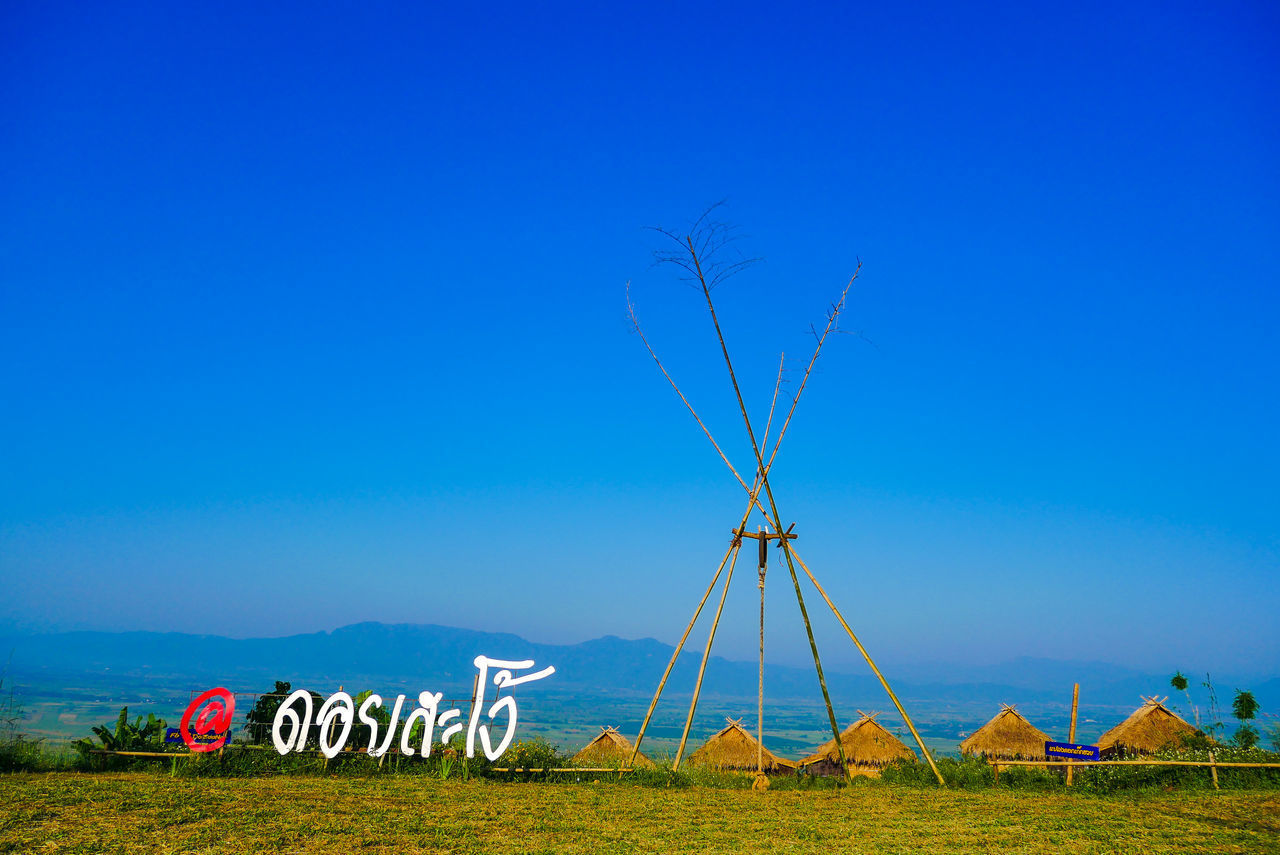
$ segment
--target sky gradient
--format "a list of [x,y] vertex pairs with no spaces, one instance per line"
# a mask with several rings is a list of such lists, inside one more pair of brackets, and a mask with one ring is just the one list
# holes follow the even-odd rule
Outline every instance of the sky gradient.
[[[693,6],[301,4],[15,4],[0,16],[0,573],[0,628],[177,630],[248,637],[314,631],[363,620],[446,623],[565,643],[609,633],[675,642],[722,554],[745,498],[628,328],[626,282],[652,343],[741,470],[751,456],[704,304],[651,257],[663,239],[645,226],[682,229],[712,202],[740,231],[739,249],[761,260],[715,293],[753,418],[763,420],[781,352],[792,392],[827,308],[861,259],[844,326],[821,360],[772,474],[783,518],[797,522],[799,550],[873,650],[887,661],[998,661],[1018,654],[1257,674],[1279,672],[1280,252],[1280,13],[1272,4],[922,4]],[[808,653],[784,569],[770,573],[770,658],[799,663]],[[747,659],[755,647],[752,567],[731,594],[718,652]],[[818,634],[832,664],[853,667],[856,655],[825,616]]]

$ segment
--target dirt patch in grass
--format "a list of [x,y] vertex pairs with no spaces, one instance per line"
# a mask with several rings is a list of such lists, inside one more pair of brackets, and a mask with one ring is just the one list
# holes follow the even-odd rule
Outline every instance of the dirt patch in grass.
[[1074,793],[924,791],[881,785],[815,792],[648,788],[625,784],[460,782],[415,777],[325,778],[176,779],[143,773],[79,775],[59,774],[0,776],[0,851],[67,853],[129,852],[182,853],[332,852],[563,853],[702,853],[721,852],[852,853],[941,852],[1073,853],[1280,852],[1280,799],[1274,791],[1148,794],[1105,797]]

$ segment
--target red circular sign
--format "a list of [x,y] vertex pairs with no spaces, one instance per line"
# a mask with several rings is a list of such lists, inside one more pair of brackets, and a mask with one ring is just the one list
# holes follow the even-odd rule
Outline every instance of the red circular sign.
[[[234,714],[235,703],[234,696],[228,689],[219,687],[206,691],[189,704],[180,722],[179,732],[188,748],[193,752],[210,752],[223,747],[229,736]],[[207,742],[197,742],[194,738],[194,734],[222,734],[217,739]],[[189,727],[192,716],[207,702],[209,704],[200,712],[193,727]]]

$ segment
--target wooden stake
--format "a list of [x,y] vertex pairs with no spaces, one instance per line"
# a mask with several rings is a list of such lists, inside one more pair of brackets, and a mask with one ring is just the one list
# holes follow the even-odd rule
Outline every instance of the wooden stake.
[[945,781],[909,716],[889,684],[855,634],[805,563],[788,544],[783,549],[793,555],[817,590],[847,633],[868,664],[904,720],[941,786],[946,786]]
[[1217,768],[1213,752],[1209,752],[1209,757],[1212,782],[1215,790],[1220,789],[1219,784]]
[[[1079,684],[1075,683],[1073,689],[1073,696],[1069,729],[1068,743],[1075,744],[1079,690]],[[1073,761],[1069,758],[1067,762],[1066,779],[1066,786],[1073,786]]]
[[688,714],[676,756],[672,767],[673,771],[678,770],[684,752],[699,698],[704,675],[728,591],[732,578],[740,546],[740,540],[732,549],[732,555],[721,598],[714,618],[712,623],[694,689]]

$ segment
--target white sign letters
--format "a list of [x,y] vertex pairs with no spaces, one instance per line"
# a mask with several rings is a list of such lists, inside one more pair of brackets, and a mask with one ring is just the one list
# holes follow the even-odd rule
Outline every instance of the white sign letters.
[[[399,747],[402,754],[429,757],[433,742],[447,743],[454,736],[466,730],[465,753],[468,758],[474,757],[477,740],[486,757],[493,762],[505,752],[515,737],[518,716],[515,698],[510,694],[498,697],[486,708],[489,681],[496,687],[495,693],[550,676],[556,671],[550,666],[532,673],[516,674],[534,668],[534,660],[506,660],[494,659],[481,655],[473,660],[478,674],[469,720],[464,724],[461,709],[439,710],[443,694],[423,691],[402,726]],[[320,751],[327,758],[335,757],[346,744],[357,718],[370,729],[368,756],[381,757],[392,746],[406,695],[397,695],[386,732],[379,741],[380,722],[370,713],[374,707],[383,708],[383,698],[376,694],[368,695],[357,711],[354,699],[341,690],[329,697],[315,714]],[[272,742],[281,755],[303,750],[313,719],[313,704],[310,692],[300,689],[289,695],[277,709],[272,726]],[[505,729],[495,747],[491,728],[504,711],[506,715]],[[421,742],[416,752],[411,742],[415,737],[413,730],[418,721],[422,721]]]

